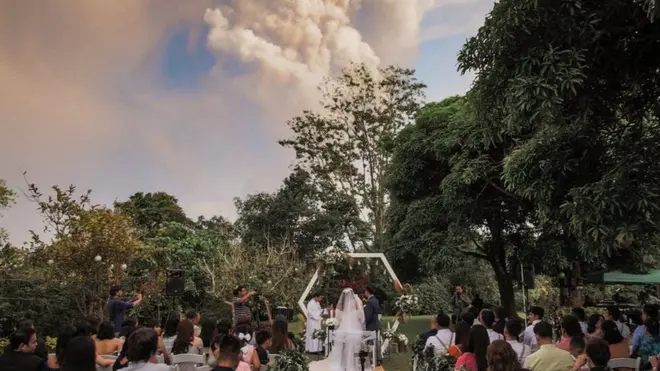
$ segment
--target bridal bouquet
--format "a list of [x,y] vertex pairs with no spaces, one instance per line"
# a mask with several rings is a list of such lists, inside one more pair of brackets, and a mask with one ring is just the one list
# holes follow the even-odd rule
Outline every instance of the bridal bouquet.
[[323,323],[325,326],[326,327],[336,327],[337,323],[336,318],[326,318]]
[[319,329],[315,329],[312,334],[312,338],[316,340],[325,341],[326,337],[327,334],[325,330]]
[[406,314],[410,314],[417,310],[419,305],[419,298],[414,295],[402,295],[396,300],[395,305],[402,313]]

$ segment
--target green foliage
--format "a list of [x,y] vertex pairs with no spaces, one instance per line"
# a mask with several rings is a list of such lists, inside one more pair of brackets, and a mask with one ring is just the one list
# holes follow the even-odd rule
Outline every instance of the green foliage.
[[426,348],[424,344],[418,336],[413,343],[413,355],[411,361],[411,367],[416,370],[435,371],[451,371],[455,369],[456,360],[454,357],[447,355],[441,357],[437,357],[433,348]]
[[[15,202],[16,194],[13,190],[7,187],[5,180],[0,179],[0,217],[2,217],[2,210],[9,207]],[[0,246],[4,245],[8,238],[7,232],[4,228],[0,227]]]
[[293,247],[301,257],[309,257],[331,246],[346,249],[346,244],[343,238],[346,228],[344,221],[346,214],[351,212],[350,205],[344,203],[341,199],[329,200],[319,206],[317,201],[321,195],[313,184],[311,176],[308,172],[300,168],[295,168],[293,172],[285,179],[282,187],[274,193],[261,193],[250,195],[243,199],[235,199],[238,217],[235,225],[238,233],[244,243],[257,247],[289,245]]
[[270,370],[277,371],[308,371],[309,369],[308,365],[309,361],[307,357],[303,353],[297,349],[287,349],[280,352],[273,365],[269,367]]
[[504,0],[497,2],[476,36],[468,40],[459,55],[459,69],[477,71],[477,78],[469,95],[481,126],[472,133],[474,139],[496,149],[507,142],[501,175],[507,190],[534,204],[534,212],[539,226],[561,236],[570,249],[579,250],[582,259],[593,264],[642,268],[655,265],[660,234],[656,224],[660,216],[660,138],[658,97],[660,93],[660,60],[654,51],[660,34],[656,1],[636,1],[618,0],[602,3]]
[[523,250],[533,248],[536,244],[530,204],[519,197],[505,190],[501,176],[504,147],[490,147],[481,142],[474,133],[480,129],[469,101],[463,97],[451,97],[440,102],[427,105],[417,116],[416,123],[405,128],[395,139],[394,153],[388,175],[388,184],[391,194],[390,221],[388,254],[395,260],[415,268],[418,274],[434,274],[438,269],[449,270],[467,257],[483,260],[490,265],[495,276],[503,306],[514,312],[513,272]]
[[375,72],[363,64],[356,64],[344,70],[336,80],[329,81],[321,87],[324,96],[321,102],[322,112],[305,111],[301,116],[292,118],[288,123],[294,134],[293,138],[280,141],[281,145],[295,149],[299,167],[308,171],[319,194],[319,202],[324,203],[340,200],[345,213],[335,215],[343,218],[344,234],[354,249],[382,250],[387,221],[385,215],[388,203],[387,190],[384,186],[384,173],[391,157],[391,140],[410,121],[421,105],[425,85],[415,79],[413,70],[391,67]]
[[114,203],[115,208],[124,214],[130,216],[140,231],[147,237],[154,237],[157,233],[159,229],[163,227],[166,222],[175,222],[186,225],[192,225],[193,223],[186,215],[175,197],[164,192],[147,193],[137,192],[129,197],[128,201]]
[[415,285],[415,294],[419,299],[419,313],[428,314],[434,314],[443,311],[448,314],[451,308],[449,301],[450,297],[449,293],[449,289],[451,286],[450,282],[440,275],[428,277]]

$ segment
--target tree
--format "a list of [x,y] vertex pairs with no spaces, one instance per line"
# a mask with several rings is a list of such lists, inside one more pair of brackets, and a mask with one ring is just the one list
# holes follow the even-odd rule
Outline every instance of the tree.
[[502,175],[507,191],[533,203],[539,225],[562,237],[568,245],[579,250],[584,260],[603,264],[633,266],[638,269],[654,265],[660,238],[657,222],[660,218],[660,132],[658,119],[660,115],[660,57],[655,53],[660,39],[657,2],[649,0],[632,1],[617,0],[600,3],[577,1],[554,2],[547,0],[526,2],[505,0],[497,2],[476,36],[467,41],[459,55],[459,69],[477,71],[477,78],[470,93],[481,127],[473,133],[480,141],[496,147],[507,138],[515,138],[515,144],[503,159]]
[[[15,202],[16,193],[11,189],[7,187],[5,180],[0,179],[0,217],[2,217],[1,211],[7,208]],[[0,248],[4,245],[7,239],[8,235],[7,231],[4,228],[0,227]]]
[[410,122],[421,105],[425,85],[415,79],[414,70],[390,67],[374,72],[362,63],[343,70],[338,79],[328,82],[321,87],[323,95],[321,112],[306,111],[290,120],[288,124],[294,134],[293,138],[281,140],[280,144],[295,150],[299,166],[309,172],[316,187],[322,197],[319,201],[323,203],[336,199],[348,202],[353,209],[348,215],[359,214],[361,219],[348,222],[356,227],[345,236],[354,249],[381,250],[386,227],[387,191],[383,185],[384,173],[391,156],[388,144],[401,129]]
[[388,185],[392,199],[389,213],[390,221],[388,255],[410,267],[418,266],[418,275],[432,275],[439,269],[446,271],[460,266],[457,261],[473,258],[485,261],[492,267],[498,286],[502,307],[515,314],[514,288],[513,284],[514,270],[522,250],[535,246],[535,227],[530,217],[532,208],[530,203],[506,190],[501,175],[503,155],[507,153],[503,145],[489,146],[479,141],[478,136],[472,135],[479,128],[466,97],[450,97],[441,102],[428,104],[418,115],[415,124],[404,129],[395,140],[394,153],[388,174]]
[[69,297],[74,298],[79,312],[84,315],[103,315],[108,296],[108,287],[120,281],[124,274],[124,264],[130,264],[132,259],[139,252],[140,244],[130,218],[105,207],[91,203],[91,190],[77,196],[74,185],[65,190],[57,186],[52,187],[54,195],[44,197],[35,184],[29,184],[28,198],[36,203],[38,210],[45,220],[44,232],[52,237],[49,241],[43,241],[39,235],[32,230],[32,246],[34,250],[30,257],[31,265],[43,272],[43,278],[53,282],[58,282],[69,291]]
[[243,242],[249,246],[278,248],[289,245],[301,257],[308,257],[331,246],[345,248],[344,236],[356,228],[351,223],[359,218],[349,201],[342,199],[329,200],[321,205],[316,201],[321,197],[312,182],[312,178],[308,172],[300,168],[295,168],[293,172],[285,179],[281,188],[273,193],[259,193],[235,200],[238,216],[235,226]]
[[184,211],[178,203],[178,200],[173,196],[164,192],[147,193],[137,192],[129,197],[128,201],[114,203],[114,207],[121,212],[131,217],[145,237],[154,237],[157,233],[158,229],[168,222],[175,222],[190,225],[194,224],[186,215]]

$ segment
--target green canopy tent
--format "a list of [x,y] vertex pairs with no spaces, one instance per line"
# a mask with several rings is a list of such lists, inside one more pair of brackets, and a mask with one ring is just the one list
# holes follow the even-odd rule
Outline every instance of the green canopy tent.
[[638,274],[624,273],[620,271],[601,272],[588,274],[584,277],[585,283],[602,284],[638,285],[660,285],[660,270],[651,270],[645,274]]

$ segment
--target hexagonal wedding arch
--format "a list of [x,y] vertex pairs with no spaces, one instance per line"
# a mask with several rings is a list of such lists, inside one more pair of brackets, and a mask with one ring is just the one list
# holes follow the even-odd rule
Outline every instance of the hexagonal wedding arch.
[[[383,253],[354,253],[346,252],[345,256],[355,259],[376,259],[381,261],[393,281],[395,288],[398,292],[402,286],[386,257]],[[320,268],[317,268],[300,298],[298,304],[305,317],[307,317],[307,310],[305,300],[312,290],[319,279],[320,272]],[[382,344],[381,349],[381,357],[388,348],[390,339],[385,339]],[[400,324],[398,316],[391,327],[391,331],[395,332]]]

